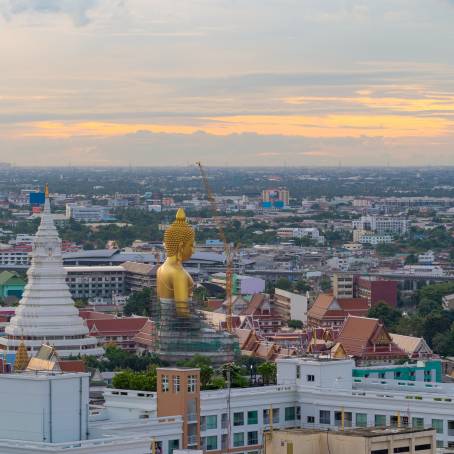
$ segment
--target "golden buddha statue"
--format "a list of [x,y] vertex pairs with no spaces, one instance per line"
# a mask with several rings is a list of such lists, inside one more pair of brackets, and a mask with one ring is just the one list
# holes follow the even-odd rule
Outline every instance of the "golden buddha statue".
[[194,251],[194,246],[195,234],[193,229],[187,222],[184,210],[181,207],[177,212],[176,219],[165,232],[164,237],[164,245],[167,255],[165,262],[161,265],[157,271],[157,293],[161,301],[174,302],[177,317],[190,317],[189,301],[192,296],[194,283],[190,275],[183,267],[182,263],[190,258]]

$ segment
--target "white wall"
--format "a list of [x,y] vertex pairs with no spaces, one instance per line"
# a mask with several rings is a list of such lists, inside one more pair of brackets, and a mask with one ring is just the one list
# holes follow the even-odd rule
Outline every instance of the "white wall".
[[0,439],[13,439],[25,441],[48,442],[67,442],[85,440],[87,435],[89,378],[88,374],[38,375],[24,373],[0,375]]

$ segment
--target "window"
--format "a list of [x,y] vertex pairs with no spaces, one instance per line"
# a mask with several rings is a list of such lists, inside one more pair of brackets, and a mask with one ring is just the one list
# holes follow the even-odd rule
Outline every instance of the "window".
[[173,379],[173,391],[176,393],[180,392],[180,376],[174,376]]
[[233,440],[233,446],[236,447],[240,447],[244,446],[244,433],[242,432],[238,433],[234,433]]
[[437,434],[443,434],[444,430],[443,429],[443,420],[439,419],[432,419],[432,428],[434,428],[435,429]]
[[208,430],[217,429],[217,415],[209,415],[207,416],[202,416],[201,421],[202,430]]
[[329,425],[331,424],[330,419],[330,411],[328,410],[320,410],[319,419],[320,424],[325,424]]
[[301,369],[299,365],[297,366],[296,367],[296,377],[298,380],[301,376]]
[[248,432],[248,445],[257,445],[258,443],[258,431],[250,431],[252,432]]
[[315,417],[313,416],[307,416],[307,423],[312,424],[316,423],[315,422]]
[[167,375],[163,375],[162,377],[161,386],[162,392],[166,393],[167,392],[169,391],[169,378]]
[[[263,412],[263,422],[264,424],[268,424],[270,423],[269,418],[269,411],[268,409],[264,409]],[[279,409],[273,409],[272,413],[273,415],[273,423],[279,423]]]
[[367,427],[367,414],[363,413],[356,413],[356,426],[359,427]]
[[407,446],[403,447],[397,447],[393,449],[393,452],[396,453],[403,453],[410,452],[410,448]]
[[244,424],[244,413],[242,412],[235,412],[233,416],[234,416],[233,418],[234,426],[243,426]]
[[[350,412],[344,412],[344,427],[351,427],[352,425],[352,413]],[[336,412],[335,413],[335,425],[340,427],[341,425],[342,427],[342,412],[338,411]]]
[[[423,444],[419,445],[416,445],[415,447],[415,451],[430,450],[432,449],[432,445],[430,444]],[[442,447],[443,447],[443,445],[439,446]],[[438,445],[438,442],[437,443]]]
[[296,407],[296,418],[297,420],[301,420],[301,407],[297,406],[299,407]]
[[388,449],[379,449],[377,450],[373,450],[372,449],[371,454],[387,454],[389,453]]
[[190,393],[194,393],[196,390],[196,384],[197,380],[195,375],[191,375],[189,376],[188,377],[188,392]]
[[386,415],[375,415],[375,427],[385,427],[386,425]]
[[217,436],[208,436],[202,438],[202,446],[203,444],[205,450],[208,451],[217,450],[218,443],[217,442]]
[[179,441],[178,439],[176,440],[169,440],[168,445],[168,450],[169,454],[172,454],[175,449],[179,449]]
[[412,420],[412,427],[415,428],[419,429],[424,428],[424,418],[418,417],[413,417]]
[[285,421],[294,421],[295,419],[295,407],[286,407],[285,410]]
[[248,411],[247,415],[248,425],[251,425],[258,424],[258,413],[255,409],[254,411]]
[[448,436],[454,436],[454,422],[453,420],[449,420],[448,423]]
[[307,381],[310,382],[315,382],[315,376],[311,374],[310,374],[308,375],[307,376]]

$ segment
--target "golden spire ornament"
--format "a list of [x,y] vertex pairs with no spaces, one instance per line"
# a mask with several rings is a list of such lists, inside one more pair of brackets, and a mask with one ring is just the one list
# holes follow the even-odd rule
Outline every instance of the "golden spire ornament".
[[30,360],[28,354],[25,344],[23,339],[22,339],[17,350],[15,359],[14,368],[15,371],[24,371],[27,367]]

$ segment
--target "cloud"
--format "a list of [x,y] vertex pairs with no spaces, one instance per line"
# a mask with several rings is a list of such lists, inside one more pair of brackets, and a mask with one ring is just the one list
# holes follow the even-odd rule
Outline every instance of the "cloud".
[[10,19],[15,15],[28,13],[45,14],[64,14],[68,15],[76,26],[82,26],[87,25],[90,21],[88,11],[98,5],[98,0],[0,0],[0,10],[6,19]]

